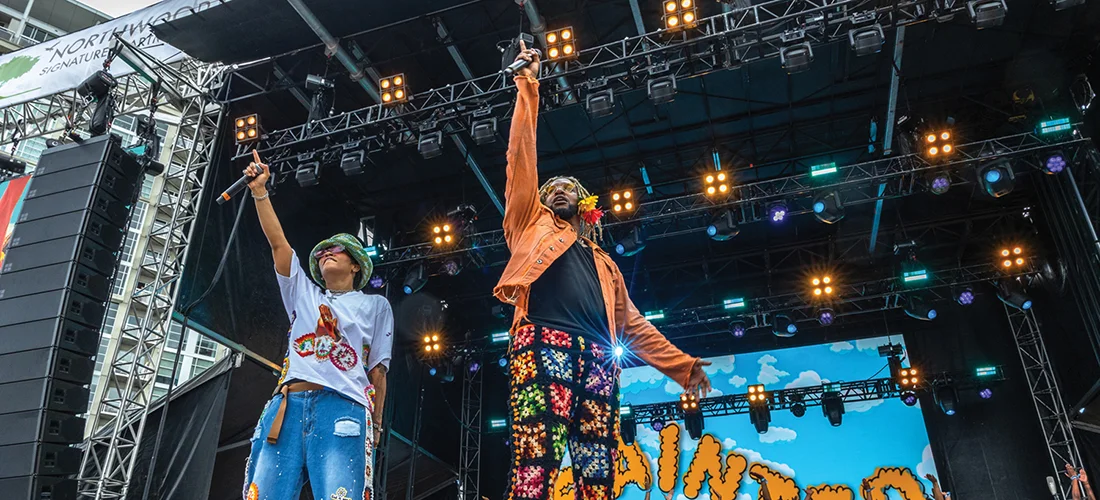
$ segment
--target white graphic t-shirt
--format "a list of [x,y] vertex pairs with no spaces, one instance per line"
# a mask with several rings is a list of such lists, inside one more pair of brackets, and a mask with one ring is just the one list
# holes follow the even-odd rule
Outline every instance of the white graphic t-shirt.
[[356,291],[334,294],[316,285],[301,268],[296,252],[291,258],[290,277],[283,276],[276,272],[282,299],[291,324],[289,335],[289,349],[281,380],[302,380],[326,386],[370,408],[373,402],[368,400],[367,392],[369,384],[367,371],[381,364],[388,369],[391,356],[393,336],[393,317],[391,307],[386,299],[379,295],[369,295]]

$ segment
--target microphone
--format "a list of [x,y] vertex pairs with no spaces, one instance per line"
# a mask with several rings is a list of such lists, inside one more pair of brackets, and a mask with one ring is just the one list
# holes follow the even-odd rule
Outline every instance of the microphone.
[[1054,477],[1050,476],[1047,476],[1046,479],[1049,490],[1053,497],[1057,498],[1058,495],[1058,491]]
[[247,175],[244,175],[236,181],[218,197],[216,201],[220,205],[228,201],[234,196],[245,188],[254,177]]
[[[504,69],[505,74],[510,75],[523,68],[529,65],[532,62],[522,59],[518,59]],[[532,49],[538,56],[541,60],[542,55],[541,51],[536,48]]]

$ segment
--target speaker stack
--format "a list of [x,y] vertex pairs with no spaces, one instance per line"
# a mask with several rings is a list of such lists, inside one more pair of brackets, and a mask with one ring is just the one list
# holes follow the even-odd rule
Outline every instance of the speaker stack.
[[118,255],[124,241],[128,216],[140,184],[142,170],[136,159],[122,149],[119,138],[108,133],[79,143],[46,149],[32,177],[0,275],[0,497],[74,500],[82,450],[72,445],[82,443],[94,363]]

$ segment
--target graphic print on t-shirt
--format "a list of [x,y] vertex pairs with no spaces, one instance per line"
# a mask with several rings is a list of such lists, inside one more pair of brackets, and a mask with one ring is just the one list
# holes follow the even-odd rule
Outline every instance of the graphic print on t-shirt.
[[293,341],[293,349],[301,358],[313,356],[316,360],[321,361],[329,360],[334,366],[342,371],[348,371],[357,366],[359,357],[355,350],[348,345],[339,331],[338,320],[327,305],[321,304],[319,308],[319,316],[315,331],[301,336]]

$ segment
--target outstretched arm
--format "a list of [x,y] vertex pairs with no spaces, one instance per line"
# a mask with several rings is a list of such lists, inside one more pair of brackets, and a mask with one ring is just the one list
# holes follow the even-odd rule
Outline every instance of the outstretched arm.
[[537,152],[536,142],[539,99],[538,89],[539,83],[536,77],[539,65],[537,52],[527,49],[521,41],[521,51],[517,59],[532,61],[528,66],[519,70],[515,78],[518,94],[510,130],[510,136],[507,154],[507,179],[505,194],[504,232],[509,247],[513,247],[513,239],[519,236],[524,228],[535,219],[540,201],[538,195]]
[[253,149],[253,156],[254,160],[244,172],[254,178],[248,185],[255,201],[257,213],[264,233],[271,247],[276,270],[280,275],[289,277],[291,269],[291,259],[293,251],[285,236],[266,189],[266,183],[270,176],[269,167],[262,162],[257,151]]

